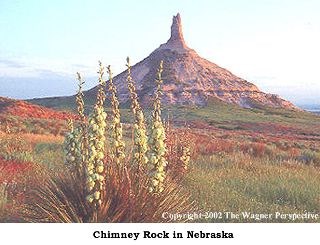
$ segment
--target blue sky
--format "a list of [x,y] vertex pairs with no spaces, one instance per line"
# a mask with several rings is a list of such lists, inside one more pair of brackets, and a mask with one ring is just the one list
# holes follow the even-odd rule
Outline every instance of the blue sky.
[[76,89],[75,72],[80,71],[88,79],[87,88],[94,86],[96,82],[91,79],[95,74],[96,66],[99,59],[113,67],[115,74],[125,69],[125,58],[129,55],[134,63],[144,58],[169,38],[172,16],[178,12],[181,14],[185,39],[189,47],[193,48],[203,57],[254,83],[264,91],[278,94],[298,104],[320,104],[320,76],[318,76],[320,51],[320,1],[314,0],[250,0],[227,0],[223,1],[209,0],[166,0],[158,1],[148,0],[86,1],[61,0],[42,1],[30,0],[18,1],[0,0],[0,96],[7,96],[17,98],[26,98],[72,94]]

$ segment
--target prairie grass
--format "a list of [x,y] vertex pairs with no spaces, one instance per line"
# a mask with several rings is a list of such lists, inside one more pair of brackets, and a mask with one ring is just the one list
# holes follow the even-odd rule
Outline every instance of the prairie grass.
[[7,134],[0,131],[0,157],[7,160],[15,160],[25,162],[35,162],[42,163],[49,167],[58,166],[63,162],[62,148],[61,144],[63,140],[63,138],[59,136],[49,135],[40,135],[27,133],[21,134]]
[[33,157],[34,161],[42,165],[47,167],[49,169],[54,169],[61,168],[64,164],[64,156],[62,148],[63,148],[61,144],[55,143],[37,143],[34,148],[33,153]]
[[[147,202],[158,203],[147,198],[144,192],[128,197],[128,190],[135,185],[121,186],[116,172],[108,181],[108,185],[113,186],[108,194],[114,196],[110,204],[100,216],[90,220],[83,215],[84,211],[79,210],[81,206],[77,205],[81,189],[71,183],[75,178],[63,172],[63,160],[62,137],[51,135],[20,134],[22,145],[15,148],[16,152],[26,150],[30,152],[35,163],[29,163],[15,159],[9,161],[2,159],[1,165],[7,168],[1,170],[0,183],[7,183],[6,192],[2,192],[0,200],[7,208],[3,211],[0,218],[4,222],[14,221],[73,222],[87,222],[92,221],[99,222],[166,222],[159,215],[163,210],[170,211],[170,206],[185,195],[190,202],[195,201],[196,207],[180,209],[171,208],[180,212],[193,210],[216,211],[230,211],[234,212],[249,211],[259,213],[268,213],[281,212],[285,213],[320,212],[319,167],[317,142],[308,140],[292,142],[286,139],[274,139],[262,134],[252,136],[240,134],[235,131],[208,129],[192,129],[189,142],[192,144],[191,165],[188,170],[177,178],[183,182],[178,185],[178,193],[171,190],[170,199],[174,203],[166,206],[162,205],[157,211],[149,207],[151,211],[145,212]],[[39,216],[35,216],[32,220],[19,214],[32,200],[42,202],[47,202],[40,205],[49,208],[53,208],[47,199],[43,198],[44,193],[57,192],[56,186],[66,185],[56,194],[61,200],[57,203],[67,203],[71,207],[63,209],[64,215],[53,212],[56,216],[53,218],[36,209],[28,212],[39,212]],[[168,173],[173,178],[181,172],[176,169],[179,163],[176,149],[184,129],[180,128],[174,128],[169,132],[167,141],[169,166]],[[258,220],[242,219],[238,220],[202,219],[194,222],[264,222]],[[123,203],[128,203],[129,198],[140,204],[133,207],[125,207],[126,212],[120,214],[114,206]],[[132,129],[127,124],[123,129],[126,136],[126,144],[130,146]],[[1,133],[1,140],[10,140],[18,135]],[[267,222],[290,222],[290,220],[271,220]],[[125,172],[121,172],[123,183],[128,183],[128,179],[123,177]],[[135,177],[130,169],[129,173],[131,182]],[[45,173],[48,168],[52,170],[49,178]],[[128,162],[132,155],[128,146]],[[178,184],[170,182],[168,188]],[[185,190],[191,194],[190,198]],[[149,217],[145,214],[154,214]],[[312,222],[311,219],[304,222]]]
[[[214,155],[199,157],[188,174],[184,182],[186,188],[191,191],[193,198],[199,202],[201,209],[207,211],[234,212],[273,213],[277,212],[290,213],[302,213],[306,211],[320,213],[320,173],[318,169],[300,164],[294,160],[285,161],[281,160],[271,160],[267,158],[258,158],[242,153],[227,154],[223,157]],[[218,220],[200,220],[206,222],[254,222],[251,220],[247,220],[243,219],[237,220],[220,219]],[[268,222],[281,222],[274,219]],[[289,220],[280,220],[283,222],[289,222]],[[312,220],[304,220],[307,222]]]

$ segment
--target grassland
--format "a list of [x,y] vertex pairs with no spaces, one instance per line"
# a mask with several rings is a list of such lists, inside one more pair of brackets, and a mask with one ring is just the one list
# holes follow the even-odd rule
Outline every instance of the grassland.
[[[317,168],[302,165],[293,160],[285,161],[280,160],[276,161],[267,159],[259,159],[239,153],[222,157],[213,156],[202,157],[196,162],[184,181],[185,185],[191,192],[196,200],[199,200],[199,204],[204,212],[221,212],[219,213],[232,212],[238,214],[245,212],[249,212],[255,214],[273,214],[273,217],[269,219],[246,218],[242,216],[236,219],[223,215],[219,217],[211,218],[202,218],[201,221],[208,222],[291,222],[294,220],[275,218],[276,212],[287,214],[297,213],[301,214],[307,211],[315,213],[319,213],[320,202],[319,198],[320,194],[320,175]],[[300,220],[300,222],[315,222],[315,220],[310,219]]]
[[[217,101],[211,101],[210,106],[203,108],[178,107],[164,108],[164,118],[171,121],[175,126],[168,136],[168,141],[178,137],[183,132],[187,130],[190,134],[190,142],[193,146],[190,167],[181,180],[184,189],[190,193],[198,208],[199,212],[230,212],[239,213],[244,212],[273,214],[277,212],[284,213],[302,213],[307,212],[320,213],[320,117],[307,112],[293,111],[266,108],[244,109]],[[14,221],[19,221],[19,217],[14,216],[10,211],[23,207],[26,198],[25,193],[41,183],[41,174],[36,176],[34,172],[59,172],[63,165],[64,157],[62,145],[65,126],[63,121],[59,122],[59,130],[55,132],[57,123],[51,120],[23,119],[18,117],[10,118],[1,118],[1,122],[7,121],[11,128],[10,132],[6,132],[5,127],[1,128],[0,139],[0,219],[5,222]],[[249,218],[229,219],[224,216],[220,218],[205,218],[193,220],[197,222],[293,222],[290,218],[262,220]],[[122,116],[125,122],[125,136],[126,144],[130,146],[131,140],[130,114],[129,109],[122,109]],[[293,221],[296,222],[319,222],[319,220],[306,219]],[[169,154],[175,154],[172,150]],[[173,169],[169,162],[169,168]]]

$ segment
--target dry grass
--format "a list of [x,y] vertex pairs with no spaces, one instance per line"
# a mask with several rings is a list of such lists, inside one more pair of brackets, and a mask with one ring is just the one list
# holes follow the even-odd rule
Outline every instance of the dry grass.
[[38,143],[55,143],[59,144],[63,142],[64,138],[63,136],[58,136],[51,134],[38,134],[26,133],[8,134],[4,132],[0,131],[0,139],[11,139],[16,138],[18,137],[22,139],[26,142],[31,144],[34,145]]

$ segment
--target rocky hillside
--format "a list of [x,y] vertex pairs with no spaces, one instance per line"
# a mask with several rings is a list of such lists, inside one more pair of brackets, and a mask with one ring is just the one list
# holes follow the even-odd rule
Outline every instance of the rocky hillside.
[[[243,79],[236,76],[229,71],[201,57],[192,49],[187,46],[184,40],[180,15],[178,14],[172,18],[171,35],[168,41],[152,52],[149,56],[132,67],[132,74],[137,86],[138,93],[143,104],[149,104],[152,95],[155,88],[154,81],[157,67],[162,59],[164,62],[164,102],[168,104],[191,104],[205,106],[210,97],[215,97],[223,101],[250,108],[260,104],[272,107],[278,107],[292,109],[296,107],[292,104],[276,95],[263,93],[253,84]],[[121,102],[126,102],[128,99],[128,90],[126,84],[126,70],[114,78],[114,82],[118,86],[118,90]],[[95,96],[97,88],[93,88],[84,94],[90,97]]]

